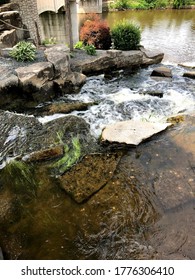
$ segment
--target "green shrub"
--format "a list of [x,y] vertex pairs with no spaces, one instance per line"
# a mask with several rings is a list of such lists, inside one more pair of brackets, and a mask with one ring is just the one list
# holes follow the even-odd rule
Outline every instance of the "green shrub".
[[9,55],[18,61],[33,61],[35,60],[36,48],[33,44],[29,42],[21,41],[15,45]]
[[115,24],[111,31],[111,35],[114,43],[114,47],[115,49],[126,50],[133,50],[137,49],[141,39],[141,34],[140,27],[132,23],[131,23],[127,20],[122,20]]
[[129,0],[117,0],[113,3],[111,3],[109,4],[110,8],[121,10],[129,9],[130,7],[130,5]]
[[74,46],[75,49],[84,49],[84,45],[82,41],[78,41]]
[[91,44],[87,45],[84,47],[84,48],[88,55],[96,55],[96,49],[94,45],[89,45]]

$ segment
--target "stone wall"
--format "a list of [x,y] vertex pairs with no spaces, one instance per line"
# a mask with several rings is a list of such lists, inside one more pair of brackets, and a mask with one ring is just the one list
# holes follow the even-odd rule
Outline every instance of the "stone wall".
[[29,30],[31,38],[35,41],[36,44],[40,43],[40,28],[39,17],[37,7],[37,0],[12,0],[9,2],[16,3],[19,5],[20,9],[19,11],[22,18],[23,22]]

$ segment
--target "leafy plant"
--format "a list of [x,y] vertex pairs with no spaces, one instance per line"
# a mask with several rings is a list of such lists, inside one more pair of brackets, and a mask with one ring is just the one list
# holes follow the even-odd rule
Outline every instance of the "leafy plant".
[[52,38],[48,38],[44,39],[42,43],[44,44],[42,45],[53,45],[57,43],[56,38],[54,37],[50,37]]
[[96,16],[90,15],[88,20],[87,18],[83,24],[83,25],[80,30],[80,40],[84,42],[82,43],[85,45],[94,45],[96,49],[109,49],[111,46],[111,38],[110,29],[106,21],[101,19],[99,16],[95,15]]
[[84,48],[88,55],[96,55],[96,50],[95,46],[91,44],[92,45],[88,44],[90,45],[86,45]]
[[84,49],[84,45],[82,41],[78,41],[74,46],[75,49]]
[[118,0],[114,1],[115,2],[109,4],[109,7],[113,9],[123,10],[128,9],[131,7],[129,1],[130,0]]
[[17,43],[10,52],[10,56],[17,60],[18,61],[34,61],[35,59],[36,52],[36,48],[32,43],[24,41],[20,41],[22,42]]
[[122,20],[115,24],[111,31],[112,38],[114,43],[114,48],[122,50],[133,50],[137,49],[141,39],[141,34],[140,27],[132,23],[127,20]]

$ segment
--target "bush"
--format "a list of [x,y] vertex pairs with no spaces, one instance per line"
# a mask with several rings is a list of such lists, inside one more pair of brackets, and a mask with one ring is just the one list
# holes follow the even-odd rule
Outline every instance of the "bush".
[[36,48],[33,44],[29,42],[21,41],[15,45],[9,55],[18,61],[33,61],[35,60]]
[[86,20],[80,30],[80,40],[84,42],[82,43],[85,45],[94,45],[96,49],[109,49],[111,46],[111,38],[110,29],[106,21],[100,19],[100,17],[96,15],[95,17],[91,16],[90,18]]
[[96,49],[94,45],[86,45],[84,48],[88,55],[96,55]]
[[129,9],[131,7],[129,1],[130,0],[117,0],[114,2],[109,4],[110,8],[121,10]]
[[114,43],[114,47],[115,49],[126,50],[133,50],[137,49],[141,39],[141,34],[140,27],[132,23],[131,23],[127,20],[123,20],[121,21],[120,21],[112,28],[111,33],[112,38]]
[[74,46],[75,49],[84,49],[84,46],[82,41],[78,41]]

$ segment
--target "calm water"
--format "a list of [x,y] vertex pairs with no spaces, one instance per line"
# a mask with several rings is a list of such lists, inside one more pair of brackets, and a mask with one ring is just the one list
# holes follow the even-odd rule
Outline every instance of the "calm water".
[[153,10],[149,11],[129,11],[115,12],[103,14],[103,18],[107,20],[111,28],[117,21],[118,21],[124,18],[129,20],[137,24],[141,27],[142,33],[142,39],[141,44],[143,44],[145,48],[152,49],[159,49],[165,53],[164,61],[175,62],[191,61],[195,59],[195,10]]

